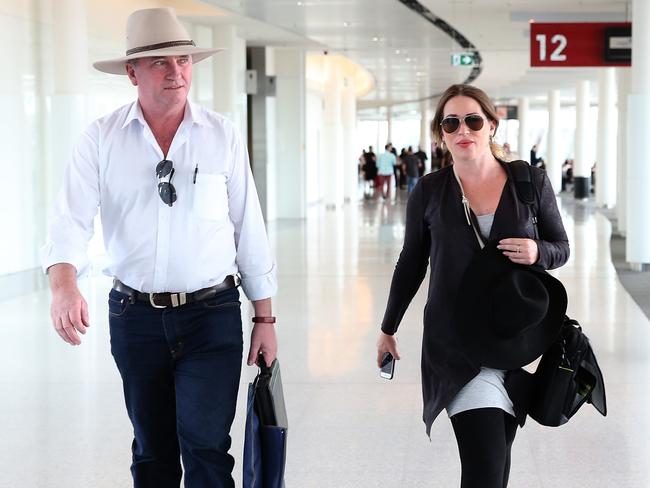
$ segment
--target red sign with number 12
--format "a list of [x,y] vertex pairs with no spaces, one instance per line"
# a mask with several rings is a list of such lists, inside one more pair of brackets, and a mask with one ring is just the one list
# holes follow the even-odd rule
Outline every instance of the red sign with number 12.
[[605,29],[612,27],[628,27],[632,24],[623,22],[617,23],[541,23],[531,22],[530,37],[530,66],[535,67],[589,67],[612,66],[629,66],[629,63],[622,62],[615,63],[606,61],[604,56],[605,48]]

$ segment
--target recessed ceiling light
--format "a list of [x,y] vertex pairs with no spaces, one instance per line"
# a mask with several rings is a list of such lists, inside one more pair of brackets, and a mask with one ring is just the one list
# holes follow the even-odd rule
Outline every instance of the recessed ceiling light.
[[375,36],[371,39],[375,42],[379,41],[379,37]]
[[395,54],[400,54],[400,50],[398,48],[396,51],[395,49]]
[[303,4],[303,2],[302,1],[298,1],[297,4],[297,6],[302,6]]
[[344,22],[343,25],[345,27],[349,27],[350,25],[350,23],[348,22]]
[[411,61],[411,58],[405,58],[407,59],[404,61],[409,62]]

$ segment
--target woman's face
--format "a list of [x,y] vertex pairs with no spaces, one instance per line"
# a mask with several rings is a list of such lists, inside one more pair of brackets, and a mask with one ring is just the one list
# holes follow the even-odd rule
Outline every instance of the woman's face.
[[[443,125],[442,132],[443,140],[450,151],[454,160],[471,160],[480,158],[485,156],[486,152],[491,154],[489,143],[490,135],[494,135],[495,127],[494,122],[489,121],[483,112],[478,102],[472,98],[464,96],[456,96],[447,101],[443,110]],[[444,130],[445,125],[449,129],[453,129],[456,124],[454,118],[460,119],[460,123],[454,131],[449,133]],[[482,117],[482,128],[476,129],[480,122],[476,117]],[[465,121],[466,116],[473,116]],[[449,118],[448,122],[444,121]]]

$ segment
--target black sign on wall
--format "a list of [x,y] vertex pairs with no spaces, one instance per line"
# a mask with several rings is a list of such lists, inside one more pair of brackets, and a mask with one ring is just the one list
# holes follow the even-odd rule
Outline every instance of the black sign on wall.
[[631,62],[632,32],[631,27],[611,27],[605,29],[605,45],[604,60],[610,62]]

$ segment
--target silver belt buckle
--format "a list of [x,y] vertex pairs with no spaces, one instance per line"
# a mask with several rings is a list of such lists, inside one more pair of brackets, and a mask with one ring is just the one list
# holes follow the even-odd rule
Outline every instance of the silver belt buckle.
[[149,295],[149,299],[151,306],[155,308],[162,309],[166,308],[166,306],[159,306],[155,304],[154,297],[155,293],[150,293]]

